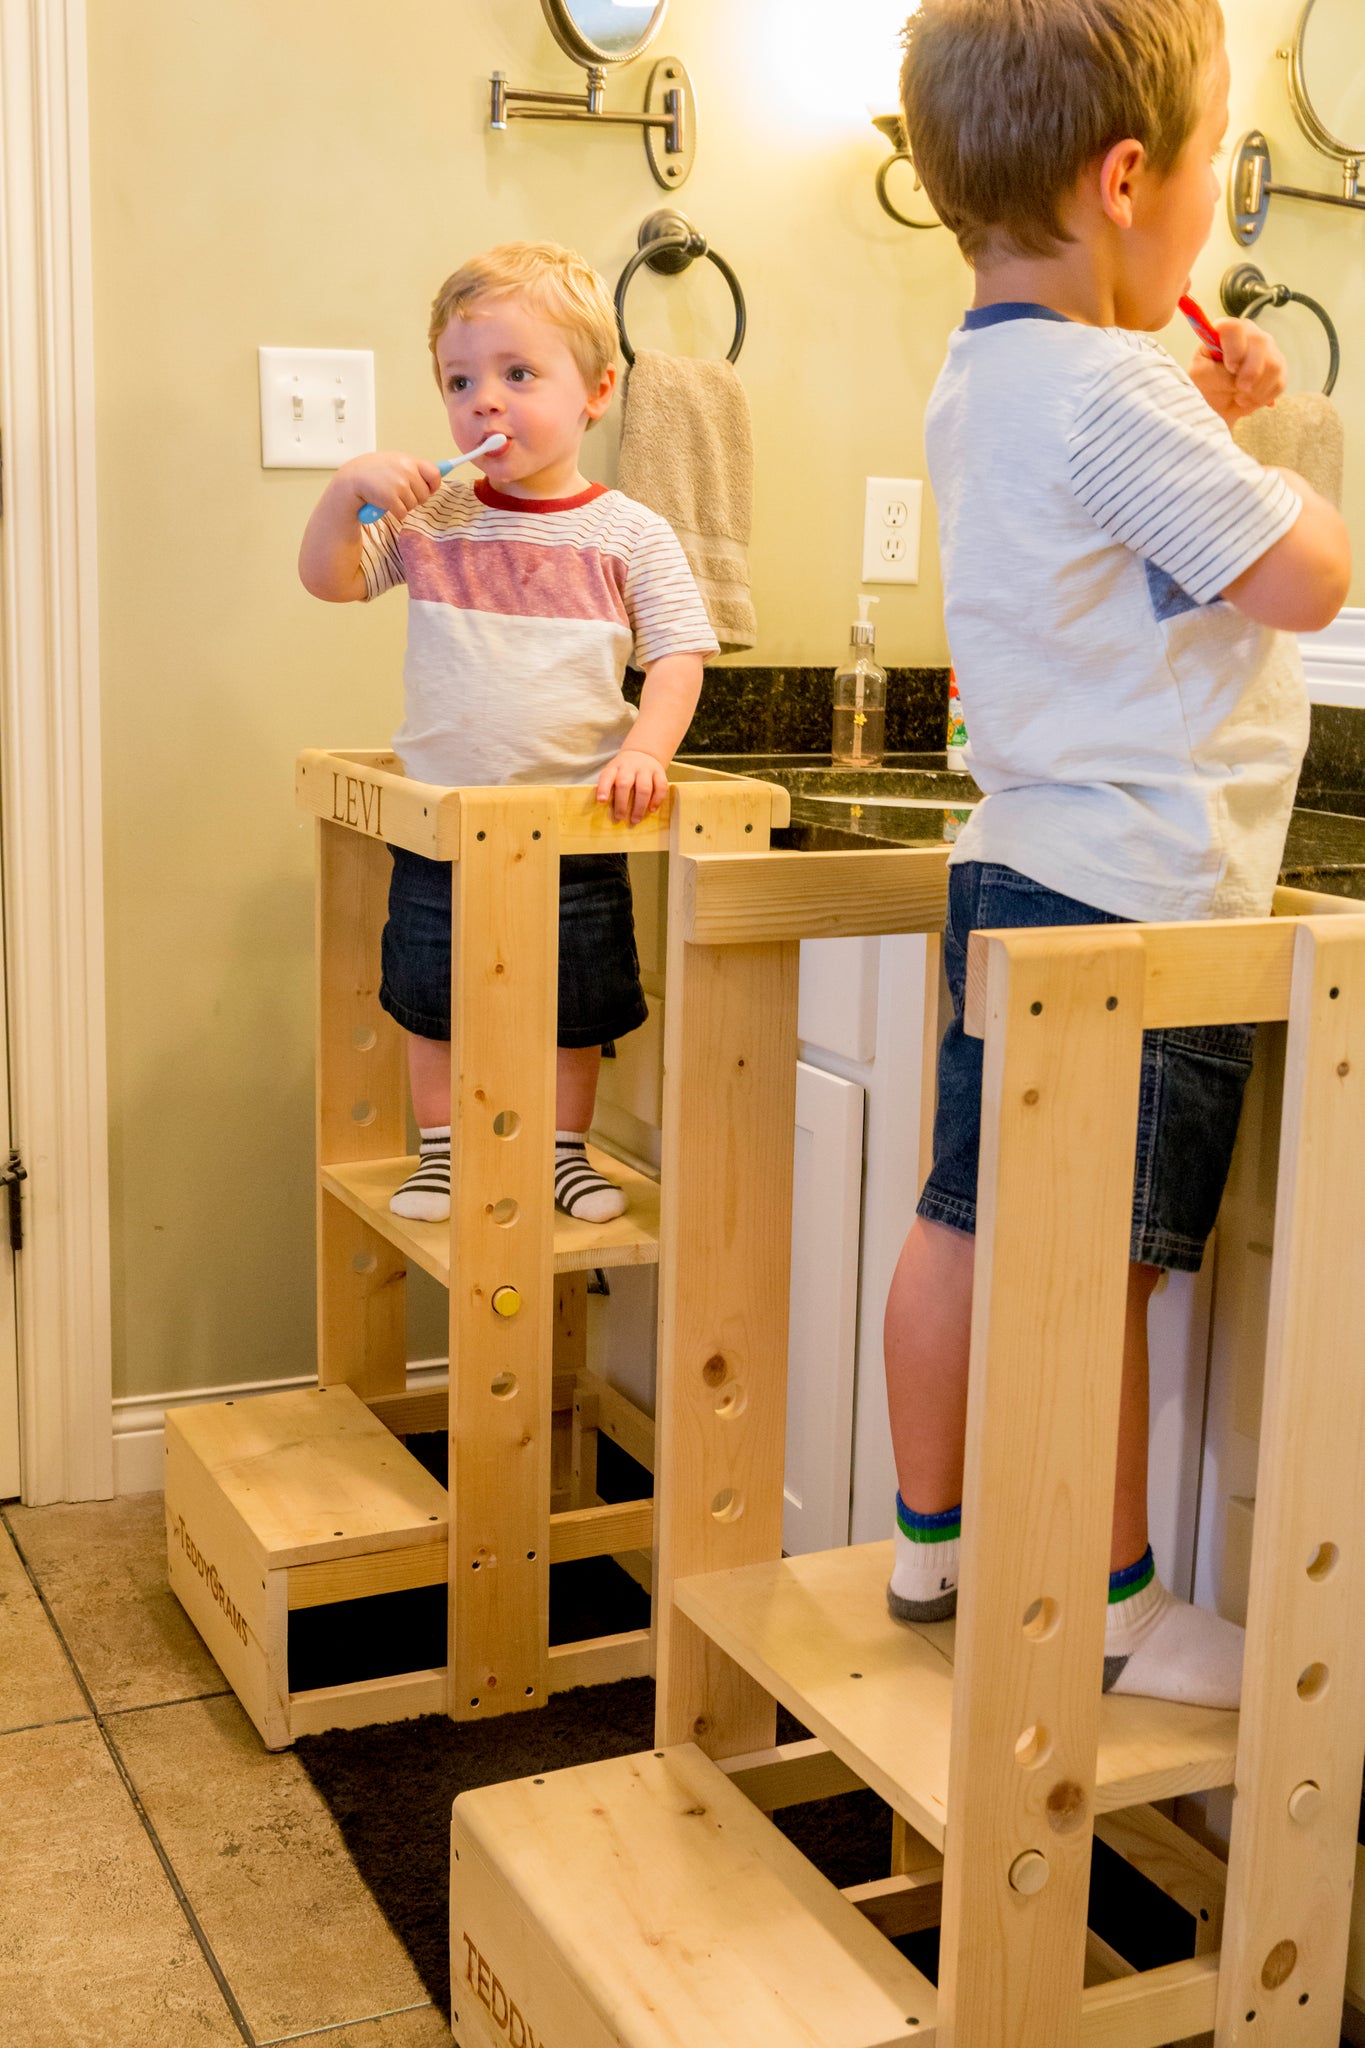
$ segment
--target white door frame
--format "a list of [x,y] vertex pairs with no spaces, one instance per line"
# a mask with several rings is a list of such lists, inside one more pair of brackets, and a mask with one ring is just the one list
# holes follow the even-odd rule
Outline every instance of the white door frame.
[[27,1243],[19,1263],[18,1306],[23,1493],[31,1503],[110,1496],[113,1483],[99,678],[97,627],[91,240],[84,0],[0,0],[0,428],[3,432],[4,512],[0,525],[0,727],[13,1133],[29,1174],[23,1190]]

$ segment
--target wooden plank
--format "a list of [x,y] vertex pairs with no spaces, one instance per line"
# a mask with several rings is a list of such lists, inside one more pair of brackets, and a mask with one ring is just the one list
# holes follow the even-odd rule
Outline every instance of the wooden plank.
[[441,1542],[447,1511],[446,1492],[372,1414],[349,1387],[296,1390],[167,1410],[166,1432],[192,1449],[205,1475],[203,1484],[239,1519],[254,1558],[268,1570]]
[[675,760],[669,766],[669,780],[674,783],[697,782],[732,784],[738,781],[758,786],[768,792],[771,807],[769,822],[771,830],[786,827],[790,821],[790,793],[781,784],[771,783],[760,777],[745,777],[710,767],[699,761],[686,762]]
[[1335,2046],[1346,1971],[1365,1731],[1365,1641],[1358,1622],[1365,1597],[1365,1374],[1365,1293],[1358,1282],[1365,1221],[1365,918],[1309,921],[1298,927],[1286,1069],[1237,1783],[1229,1863],[1218,2011],[1219,2048],[1250,2040]]
[[769,816],[763,793],[744,786],[722,791],[685,785],[676,787],[670,885],[663,1125],[663,1233],[660,1263],[656,1493],[659,1504],[654,1609],[660,1637],[656,1729],[660,1747],[680,1737],[720,1755],[770,1746],[776,1733],[773,1701],[673,1609],[673,1584],[688,1574],[744,1564],[780,1555],[796,1071],[797,943],[709,948],[686,942],[683,921],[684,855],[761,844]]
[[[630,1205],[620,1217],[596,1224],[553,1213],[554,1268],[558,1272],[588,1272],[594,1269],[658,1263],[660,1194],[658,1183],[589,1144],[588,1162],[626,1188]],[[321,1185],[397,1248],[409,1263],[418,1265],[445,1287],[449,1284],[449,1230],[444,1223],[426,1223],[393,1215],[388,1206],[392,1193],[417,1167],[416,1157],[396,1157],[379,1160],[336,1164],[324,1169]]]
[[1081,1992],[1080,2048],[1159,2048],[1212,2030],[1218,1982],[1217,1957],[1200,1957],[1092,1987]]
[[[1143,1025],[1150,1029],[1233,1022],[1273,1021],[1288,1016],[1295,922],[1282,919],[1150,923],[1126,928],[1100,925],[1065,928],[1066,947],[1082,956],[1116,928],[1139,932],[1144,954]],[[984,959],[992,934],[975,931],[969,941],[967,990],[964,1027],[971,1035],[981,1036],[984,1019]]]
[[806,939],[941,931],[946,910],[948,847],[836,852],[750,852],[698,855],[685,863],[682,912],[685,938],[693,944],[738,945]]
[[[1078,2040],[1097,1753],[1142,1030],[1143,942],[1133,930],[1110,926],[1075,947],[1070,933],[1021,931],[989,938],[978,1220],[963,1515],[965,1529],[955,1650],[940,1990],[940,2034],[945,2048],[1074,2048]],[[1031,1633],[1024,1617],[1044,1600],[1044,1624]]]
[[296,1692],[289,1697],[290,1739],[331,1729],[365,1727],[441,1712],[446,1704],[447,1672],[442,1668],[394,1675],[386,1678]]
[[1227,1866],[1203,1845],[1150,1805],[1096,1815],[1095,1836],[1194,1917],[1196,1924],[1196,1954],[1216,1953],[1221,1945]]
[[448,1427],[449,1403],[449,1388],[445,1386],[367,1399],[366,1404],[376,1419],[397,1436],[445,1431]]
[[1091,1928],[1086,1930],[1084,1983],[1086,1987],[1136,1975],[1135,1967]]
[[554,1298],[552,1202],[559,880],[556,791],[527,787],[461,793],[461,856],[453,867],[451,1050],[452,1199],[449,1229],[450,1484],[450,1715],[461,1720],[544,1705],[547,1695],[550,1451]]
[[1360,899],[1334,895],[1279,885],[1274,893],[1272,914],[1277,917],[1360,915]]
[[891,2048],[933,2038],[934,1987],[711,1765],[690,1747],[616,1759],[465,1793],[454,1803],[451,1887],[455,1987],[461,2038],[476,2048],[507,2048],[508,2037],[469,1986],[464,1943],[498,1975],[531,2036],[571,2048],[679,2048]]
[[[677,1582],[674,1595],[684,1614],[771,1693],[941,1853],[945,1835],[953,1690],[954,1623],[907,1628],[888,1619],[884,1598],[894,1549],[890,1540],[762,1564]],[[1095,1804],[1101,1810],[1130,1808],[1142,1802],[1231,1783],[1235,1767],[1238,1715],[1132,1697],[1107,1696],[1099,1702],[1100,1739]]]
[[575,1509],[552,1515],[550,1519],[550,1560],[552,1564],[578,1559],[605,1556],[649,1546],[653,1540],[654,1502],[650,1499]]
[[[380,939],[387,912],[389,857],[384,846],[328,822],[317,825],[315,1143],[320,1171],[338,1160],[383,1157],[405,1146],[407,1086],[403,1034],[379,1006]],[[401,1391],[406,1382],[405,1265],[394,1245],[368,1227],[372,1220],[340,1214],[320,1185],[317,1197],[318,1371],[322,1384],[348,1383],[365,1394]]]
[[1365,1846],[1358,1845],[1356,1853],[1351,1937],[1348,1953],[1347,1978],[1347,1996],[1359,2006],[1365,2006]]
[[651,1629],[641,1629],[550,1647],[548,1663],[548,1689],[551,1693],[568,1690],[578,1686],[610,1683],[622,1679],[649,1675],[654,1667],[654,1643]]
[[911,1873],[902,1873],[843,1889],[843,1894],[886,1937],[892,1940],[940,1926],[942,1913],[942,1861]]
[[673,793],[666,795],[658,811],[636,824],[615,820],[610,805],[598,802],[594,788],[561,787],[553,792],[557,802],[561,854],[574,855],[622,852],[632,854],[667,852]]
[[864,1781],[822,1742],[813,1738],[721,1760],[720,1769],[762,1811],[771,1812],[790,1806],[864,1789]]
[[393,753],[363,750],[349,752],[309,749],[297,756],[295,776],[296,804],[301,808],[347,834],[368,837],[379,844],[394,844],[434,860],[447,861],[459,857],[459,791],[406,779]]
[[597,1412],[596,1427],[645,1470],[653,1473],[655,1452],[654,1420],[619,1390],[596,1374],[584,1373],[582,1383],[585,1389],[595,1397]]
[[[449,1568],[445,1540],[435,1545],[430,1544],[348,1558],[294,1566],[288,1573],[288,1608],[290,1612],[375,1595],[446,1583]],[[440,1524],[440,1537],[446,1537],[445,1523]]]

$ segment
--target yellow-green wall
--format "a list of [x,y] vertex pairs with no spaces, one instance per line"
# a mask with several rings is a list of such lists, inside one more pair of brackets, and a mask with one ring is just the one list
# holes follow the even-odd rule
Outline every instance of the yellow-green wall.
[[[424,352],[425,315],[434,286],[461,256],[498,239],[545,235],[579,246],[614,283],[644,215],[663,203],[636,135],[548,125],[487,132],[487,77],[499,67],[517,84],[569,87],[578,76],[554,47],[535,0],[291,0],[203,10],[176,0],[89,0],[102,636],[104,695],[116,1392],[134,1394],[295,1374],[312,1365],[311,1027],[311,834],[291,809],[291,757],[304,744],[382,744],[398,719],[403,606],[326,608],[305,597],[293,571],[298,535],[323,475],[259,468],[257,344],[373,347],[381,444],[440,453],[444,423]],[[762,663],[835,663],[858,584],[863,476],[923,473],[923,407],[970,281],[946,233],[910,235],[877,210],[871,180],[882,150],[862,103],[893,96],[895,0],[675,0],[658,50],[682,55],[698,89],[700,155],[680,202],[742,276],[751,314],[742,372],[754,411],[757,479],[753,573]],[[1348,341],[1360,328],[1359,223],[1280,204],[1262,246],[1269,264],[1333,305]],[[1295,143],[1272,51],[1294,7],[1233,0],[1237,126],[1267,126],[1285,169],[1319,175],[1306,145]],[[728,296],[708,265],[679,280],[640,279],[631,296],[632,334],[642,343],[715,354],[728,340]],[[882,591],[880,647],[889,662],[940,662],[945,653],[930,512],[919,589]],[[609,80],[609,105],[639,104],[652,55]],[[611,426],[588,440],[588,469],[609,478],[616,444]],[[1224,238],[1199,273],[1207,304],[1229,253]],[[440,1348],[429,1311],[413,1349]],[[1357,399],[1349,352],[1344,400]]]

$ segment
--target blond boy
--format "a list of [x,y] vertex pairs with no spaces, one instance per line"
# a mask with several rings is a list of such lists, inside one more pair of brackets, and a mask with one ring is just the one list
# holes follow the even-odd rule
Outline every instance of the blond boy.
[[[404,722],[393,743],[409,776],[443,785],[592,783],[618,819],[640,820],[664,799],[667,766],[690,722],[715,638],[680,547],[664,520],[618,491],[588,483],[578,468],[582,439],[613,397],[617,335],[613,306],[600,277],[574,253],[550,243],[504,244],[465,264],[443,283],[432,308],[428,341],[452,436],[462,451],[500,433],[506,445],[479,459],[476,483],[463,471],[443,481],[435,463],[397,452],[365,455],[343,465],[324,491],[304,534],[299,567],[306,589],[327,601],[368,600],[401,583],[410,593]],[[565,858],[561,863],[555,1201],[566,1213],[599,1222],[621,1213],[625,1195],[585,1158],[603,1047],[645,1022],[624,853]],[[391,1199],[396,1213],[436,1221],[450,1214],[450,868],[395,848],[380,1000],[408,1033],[410,1083],[421,1145],[420,1169]],[[638,713],[621,692],[628,664],[645,672]],[[366,501],[387,514],[371,527],[356,523]]]
[[[981,1046],[962,1032],[966,944],[971,929],[1268,914],[1309,723],[1294,632],[1325,627],[1345,599],[1351,567],[1341,517],[1293,473],[1261,469],[1235,446],[1228,424],[1284,389],[1283,358],[1257,327],[1221,322],[1222,361],[1201,349],[1188,375],[1148,336],[1172,320],[1218,203],[1229,73],[1217,0],[926,0],[907,26],[902,89],[911,150],[926,188],[975,271],[974,305],[954,338],[926,420],[929,465],[940,513],[946,617],[983,802],[954,847],[945,953],[956,1011],[940,1056],[934,1163],[886,1305],[886,1365],[899,1490],[891,1612],[909,1621],[946,1617],[956,1604],[980,1111]],[[1105,1688],[1228,1708],[1239,1698],[1243,1632],[1172,1597],[1156,1577],[1147,1533],[1147,1302],[1161,1270],[1198,1268],[1229,1164],[1251,1052],[1249,1027],[1146,1034],[1144,1054],[1104,1677]]]

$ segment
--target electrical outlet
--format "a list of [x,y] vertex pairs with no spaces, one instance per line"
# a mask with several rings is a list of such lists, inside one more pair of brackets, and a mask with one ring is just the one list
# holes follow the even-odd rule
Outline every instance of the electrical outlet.
[[863,583],[919,583],[920,539],[923,485],[921,480],[867,478],[866,489],[862,568]]
[[262,346],[259,350],[262,467],[335,468],[357,454],[372,451],[376,445],[374,369],[373,351],[342,349],[301,350]]

